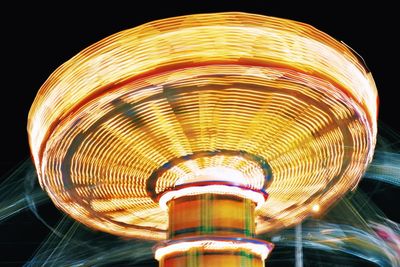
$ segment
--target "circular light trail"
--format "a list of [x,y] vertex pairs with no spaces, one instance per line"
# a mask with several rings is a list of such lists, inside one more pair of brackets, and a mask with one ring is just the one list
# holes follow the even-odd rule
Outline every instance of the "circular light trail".
[[308,25],[288,20],[243,13],[219,13],[183,16],[156,21],[112,35],[87,48],[58,68],[42,86],[33,104],[29,115],[28,128],[30,145],[41,185],[60,209],[88,226],[117,235],[161,240],[166,237],[168,216],[156,200],[162,193],[195,178],[197,174],[211,170],[215,172],[240,173],[241,185],[250,190],[266,190],[270,198],[256,210],[257,234],[297,223],[311,213],[315,204],[322,211],[350,189],[356,186],[372,157],[376,139],[377,94],[372,76],[353,53],[342,43]]
[[217,240],[214,238],[209,240],[206,239],[202,240],[188,240],[175,242],[173,241],[167,242],[164,247],[160,246],[155,253],[155,259],[159,260],[163,257],[169,254],[183,251],[187,251],[195,247],[204,249],[217,251],[219,250],[223,251],[227,250],[230,251],[234,251],[239,248],[247,250],[257,255],[263,260],[267,258],[269,254],[272,249],[271,245],[260,240],[254,241],[256,240],[249,240],[243,239],[237,240],[230,238],[228,238]]
[[241,198],[248,199],[255,203],[259,209],[265,202],[267,198],[267,194],[263,192],[255,191],[250,190],[246,188],[242,188],[238,185],[229,183],[225,181],[221,182],[217,181],[207,181],[207,183],[199,186],[198,183],[189,183],[183,187],[178,185],[174,190],[168,191],[162,194],[158,202],[161,208],[168,211],[167,203],[172,199],[177,198],[184,196],[192,196],[205,194],[224,195],[229,195],[236,196]]

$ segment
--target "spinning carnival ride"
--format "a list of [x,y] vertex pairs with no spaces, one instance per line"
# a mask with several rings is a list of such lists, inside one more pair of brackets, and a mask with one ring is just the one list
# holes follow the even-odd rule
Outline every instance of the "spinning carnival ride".
[[60,209],[87,226],[113,234],[127,237],[160,240],[155,250],[155,257],[164,266],[261,266],[274,245],[256,238],[257,234],[297,224],[312,213],[322,211],[348,191],[355,188],[372,157],[376,139],[377,95],[372,76],[359,59],[348,47],[309,25],[282,19],[242,13],[218,13],[190,15],[160,20],[114,34],[87,48],[58,68],[41,87],[29,113],[28,130],[32,154],[42,187]]

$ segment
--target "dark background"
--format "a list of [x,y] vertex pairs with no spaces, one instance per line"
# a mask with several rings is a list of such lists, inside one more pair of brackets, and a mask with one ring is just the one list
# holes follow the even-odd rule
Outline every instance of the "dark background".
[[[1,112],[1,135],[0,176],[4,179],[16,166],[30,157],[26,131],[27,115],[31,104],[40,86],[57,67],[83,49],[97,41],[114,33],[129,28],[157,19],[187,14],[224,11],[242,11],[292,19],[310,24],[349,45],[363,57],[374,76],[380,97],[380,106],[379,121],[399,132],[398,113],[398,79],[399,45],[397,41],[399,30],[397,8],[379,1],[371,5],[365,4],[355,7],[340,3],[330,3],[322,0],[317,4],[309,4],[302,1],[294,1],[295,5],[289,1],[272,4],[262,1],[221,2],[212,4],[201,1],[166,2],[160,5],[153,1],[134,1],[130,4],[123,4],[112,1],[102,4],[100,0],[91,5],[69,4],[53,4],[42,6],[36,3],[29,5],[17,2],[13,4],[2,4],[1,13],[1,61],[2,65]],[[33,255],[37,247],[50,231],[27,210],[0,225],[0,265],[21,265]],[[397,206],[400,190],[395,187],[372,181],[364,180],[359,185],[383,211],[392,220],[399,221],[399,210]],[[56,221],[60,216],[58,210],[50,205],[45,210],[44,217],[50,221]],[[281,251],[277,249],[271,257],[279,258]],[[326,263],[319,266],[333,266]],[[136,266],[146,266],[145,262]]]

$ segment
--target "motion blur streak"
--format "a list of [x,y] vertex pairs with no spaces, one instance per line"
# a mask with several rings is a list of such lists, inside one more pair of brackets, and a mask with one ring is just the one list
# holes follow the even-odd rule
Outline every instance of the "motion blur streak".
[[56,233],[63,233],[63,236],[61,237],[54,233],[47,238],[38,249],[35,254],[24,266],[72,266],[76,267],[81,266],[109,266],[116,262],[120,264],[125,261],[133,264],[153,257],[152,248],[154,244],[145,241],[129,240],[124,240],[101,234],[88,231],[78,223],[71,221],[65,214],[62,219],[55,228]]
[[[306,248],[312,248],[318,250],[332,251],[348,253],[386,267],[399,265],[400,230],[398,223],[391,221],[358,189],[345,198],[325,216],[320,219],[307,219],[302,226],[302,245]],[[156,243],[134,240],[124,240],[98,232],[93,232],[81,226],[64,215],[61,221],[54,228],[48,224],[52,234],[45,240],[32,258],[25,266],[43,266],[44,261],[49,266],[104,266],[115,263],[128,262],[132,264],[136,262],[142,262],[153,258],[151,247]],[[4,180],[0,188],[0,204],[1,210],[0,217],[4,220],[8,219],[26,208],[30,208],[35,215],[47,225],[47,217],[40,214],[40,204],[50,200],[37,184],[34,167],[28,159]],[[280,246],[296,246],[295,229],[288,229],[267,237]],[[392,148],[389,159],[399,157]],[[383,152],[378,148],[378,155],[387,155]],[[386,164],[380,168],[384,173]],[[374,160],[371,165],[379,165]],[[306,253],[318,253],[309,251]],[[269,261],[272,266],[273,262]]]
[[389,183],[396,186],[400,186],[400,153],[380,151],[378,149],[375,153],[373,162],[369,166],[365,175],[365,179],[366,178],[377,180],[384,182]]
[[[302,226],[303,234],[302,238],[304,247],[312,248],[330,251],[340,251],[354,255],[369,261],[374,262],[380,266],[400,266],[400,227],[398,223],[388,220],[382,213],[369,199],[361,190],[357,191],[348,195],[331,210],[323,219],[310,219],[305,221]],[[279,245],[288,245],[295,246],[296,242],[294,229],[287,229],[272,237],[272,241]]]
[[48,200],[48,196],[39,188],[34,186],[37,181],[37,175],[30,159],[28,159],[20,164],[0,185],[0,223],[4,221],[29,207],[31,202],[38,205]]
[[[339,251],[351,254],[377,264],[384,267],[395,266],[399,266],[400,253],[399,249],[400,243],[400,236],[399,225],[393,222],[389,223],[384,221],[380,223],[373,222],[369,224],[370,230],[361,230],[353,226],[340,224],[329,223],[322,221],[307,221],[303,225],[303,247],[328,251]],[[296,246],[294,230],[288,229],[271,239],[276,245],[285,246]],[[384,229],[385,233],[390,233],[387,238],[377,234],[383,231],[377,229]],[[388,234],[382,234],[386,236]]]
[[[46,193],[40,188],[35,186],[37,179],[37,175],[30,159],[27,159],[22,163],[10,174],[3,181],[0,186],[0,223],[15,215],[19,212],[28,208],[35,212],[36,207],[49,199]],[[374,160],[370,164],[364,177],[370,179],[392,184],[398,187],[400,186],[400,154],[393,151],[388,152],[377,149],[375,152]]]
[[56,70],[41,87],[29,112],[28,127],[30,147],[41,185],[58,208],[89,227],[120,236],[161,240],[165,238],[168,225],[167,214],[155,201],[161,193],[193,178],[193,174],[208,170],[227,170],[231,173],[239,173],[245,188],[268,191],[269,200],[256,211],[256,233],[263,233],[294,225],[317,210],[320,214],[349,190],[355,189],[372,158],[377,135],[377,91],[371,74],[347,46],[313,27],[299,22],[253,14],[231,12],[214,14],[197,14],[159,20],[117,33],[92,45],[69,60]]

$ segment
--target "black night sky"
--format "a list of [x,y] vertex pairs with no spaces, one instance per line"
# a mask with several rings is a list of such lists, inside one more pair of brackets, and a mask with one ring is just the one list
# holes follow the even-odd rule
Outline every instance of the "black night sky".
[[[398,37],[399,29],[397,8],[385,4],[381,1],[375,2],[373,6],[366,3],[357,7],[333,2],[320,1],[314,5],[296,1],[294,5],[288,1],[273,5],[263,1],[222,1],[218,4],[207,4],[203,1],[174,2],[170,1],[160,5],[155,2],[144,2],[142,6],[133,1],[129,4],[121,4],[116,1],[103,2],[99,1],[83,6],[64,3],[46,6],[34,4],[25,5],[21,2],[2,6],[1,28],[2,64],[1,130],[0,179],[5,179],[20,164],[30,157],[26,129],[27,117],[30,106],[40,86],[57,67],[83,49],[97,41],[119,31],[158,19],[187,14],[228,11],[240,11],[286,18],[308,23],[338,39],[343,41],[361,55],[374,76],[380,98],[379,119],[381,124],[400,133],[398,92],[399,84],[398,62],[400,62]],[[50,232],[48,228],[33,215],[29,210],[23,211],[0,224],[0,266],[22,266],[35,252],[37,248]],[[370,180],[360,182],[361,187],[389,219],[400,223],[400,211],[398,207],[400,190],[393,186]],[[49,203],[43,207],[42,216],[51,224],[56,222],[60,217],[60,212]],[[338,258],[339,265],[324,262],[324,255],[321,251],[321,266],[343,266]],[[130,266],[158,266],[154,260]],[[281,265],[272,264],[267,266],[292,266],[293,261],[283,261]],[[346,266],[377,266],[375,265],[353,265],[350,261]],[[271,257],[280,258],[280,249]],[[127,266],[129,263],[121,263],[113,266]]]

